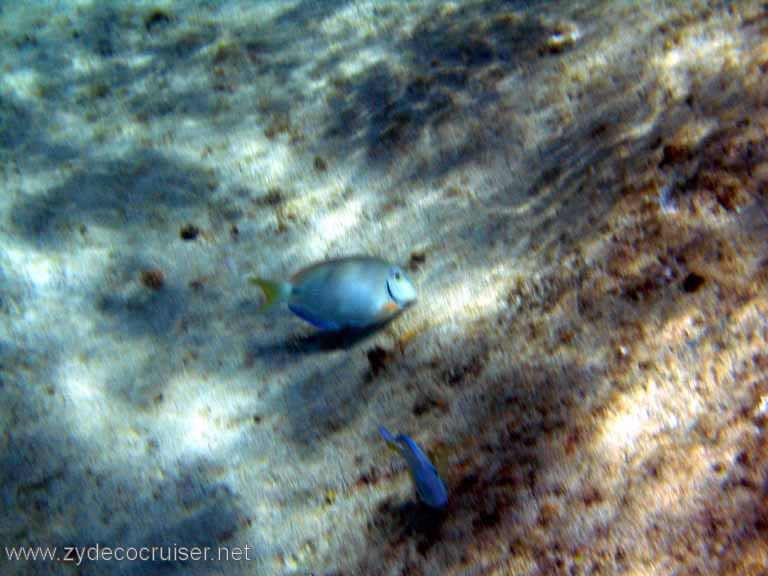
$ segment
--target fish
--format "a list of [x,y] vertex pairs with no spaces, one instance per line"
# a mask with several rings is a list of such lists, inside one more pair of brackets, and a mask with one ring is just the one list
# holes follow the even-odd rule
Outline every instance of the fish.
[[339,331],[349,329],[366,329],[388,321],[413,303],[417,297],[416,288],[402,268],[383,259],[371,256],[349,256],[319,262],[301,270],[284,282],[255,277],[249,277],[250,283],[258,286],[266,297],[261,311],[267,311],[283,301],[295,315],[322,331]]
[[446,505],[448,498],[447,490],[437,470],[424,453],[412,439],[406,435],[401,433],[395,438],[385,426],[379,425],[379,432],[389,447],[402,455],[408,465],[410,473],[420,499],[428,506],[432,508],[442,508]]

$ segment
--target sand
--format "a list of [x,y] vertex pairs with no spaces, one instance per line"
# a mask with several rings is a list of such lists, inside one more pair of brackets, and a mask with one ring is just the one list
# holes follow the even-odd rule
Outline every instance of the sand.
[[[0,431],[2,574],[649,574],[764,574],[768,565],[768,292],[768,14],[761,2],[491,2],[304,1],[283,2],[32,2],[0,4],[0,167]],[[283,308],[260,314],[262,298],[247,276],[283,278],[318,259],[360,253],[381,255],[406,267],[419,290],[419,302],[380,331],[354,338],[323,337]],[[436,513],[419,505],[405,465],[378,437],[378,424],[414,437],[440,469],[451,496],[446,510]],[[98,547],[157,551],[154,560],[78,560],[66,547]],[[56,547],[57,561],[11,560],[12,547]],[[178,551],[208,548],[208,561],[181,560]],[[247,552],[248,559],[219,560],[219,550]]]

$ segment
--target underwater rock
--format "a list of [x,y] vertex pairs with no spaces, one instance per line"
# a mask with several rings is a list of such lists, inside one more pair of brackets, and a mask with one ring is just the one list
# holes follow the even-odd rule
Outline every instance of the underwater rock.
[[185,224],[180,230],[180,239],[187,241],[191,241],[195,240],[199,236],[200,232],[199,228],[193,224]]
[[141,281],[144,286],[153,290],[159,290],[162,288],[164,281],[164,273],[159,268],[143,270],[140,275]]

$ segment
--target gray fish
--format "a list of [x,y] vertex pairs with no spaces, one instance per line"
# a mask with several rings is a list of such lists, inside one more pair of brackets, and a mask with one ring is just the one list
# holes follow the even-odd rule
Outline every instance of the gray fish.
[[317,263],[298,272],[286,282],[279,282],[253,277],[249,281],[260,287],[265,295],[266,301],[262,309],[266,310],[281,302],[286,302],[290,310],[299,317],[321,330],[334,331],[350,328],[361,329],[387,321],[416,300],[416,290],[405,272],[398,266],[379,258],[366,256],[351,256]]

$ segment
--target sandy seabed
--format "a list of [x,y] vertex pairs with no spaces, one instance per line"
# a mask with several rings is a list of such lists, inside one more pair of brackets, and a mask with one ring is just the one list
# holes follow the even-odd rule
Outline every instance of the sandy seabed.
[[[768,106],[768,11],[762,2],[531,1],[292,1],[278,2],[0,2],[0,431],[2,574],[427,574],[442,575],[509,574],[766,574],[768,563]],[[420,294],[418,303],[380,331],[357,338],[324,337],[283,309],[260,315],[261,294],[245,280],[251,274],[281,279],[318,259],[356,253],[378,254],[407,266]],[[11,561],[9,547],[89,547],[249,547],[249,561]],[[437,513],[418,505],[406,467],[377,436],[379,423],[412,436],[436,462],[450,491],[449,506]]]

